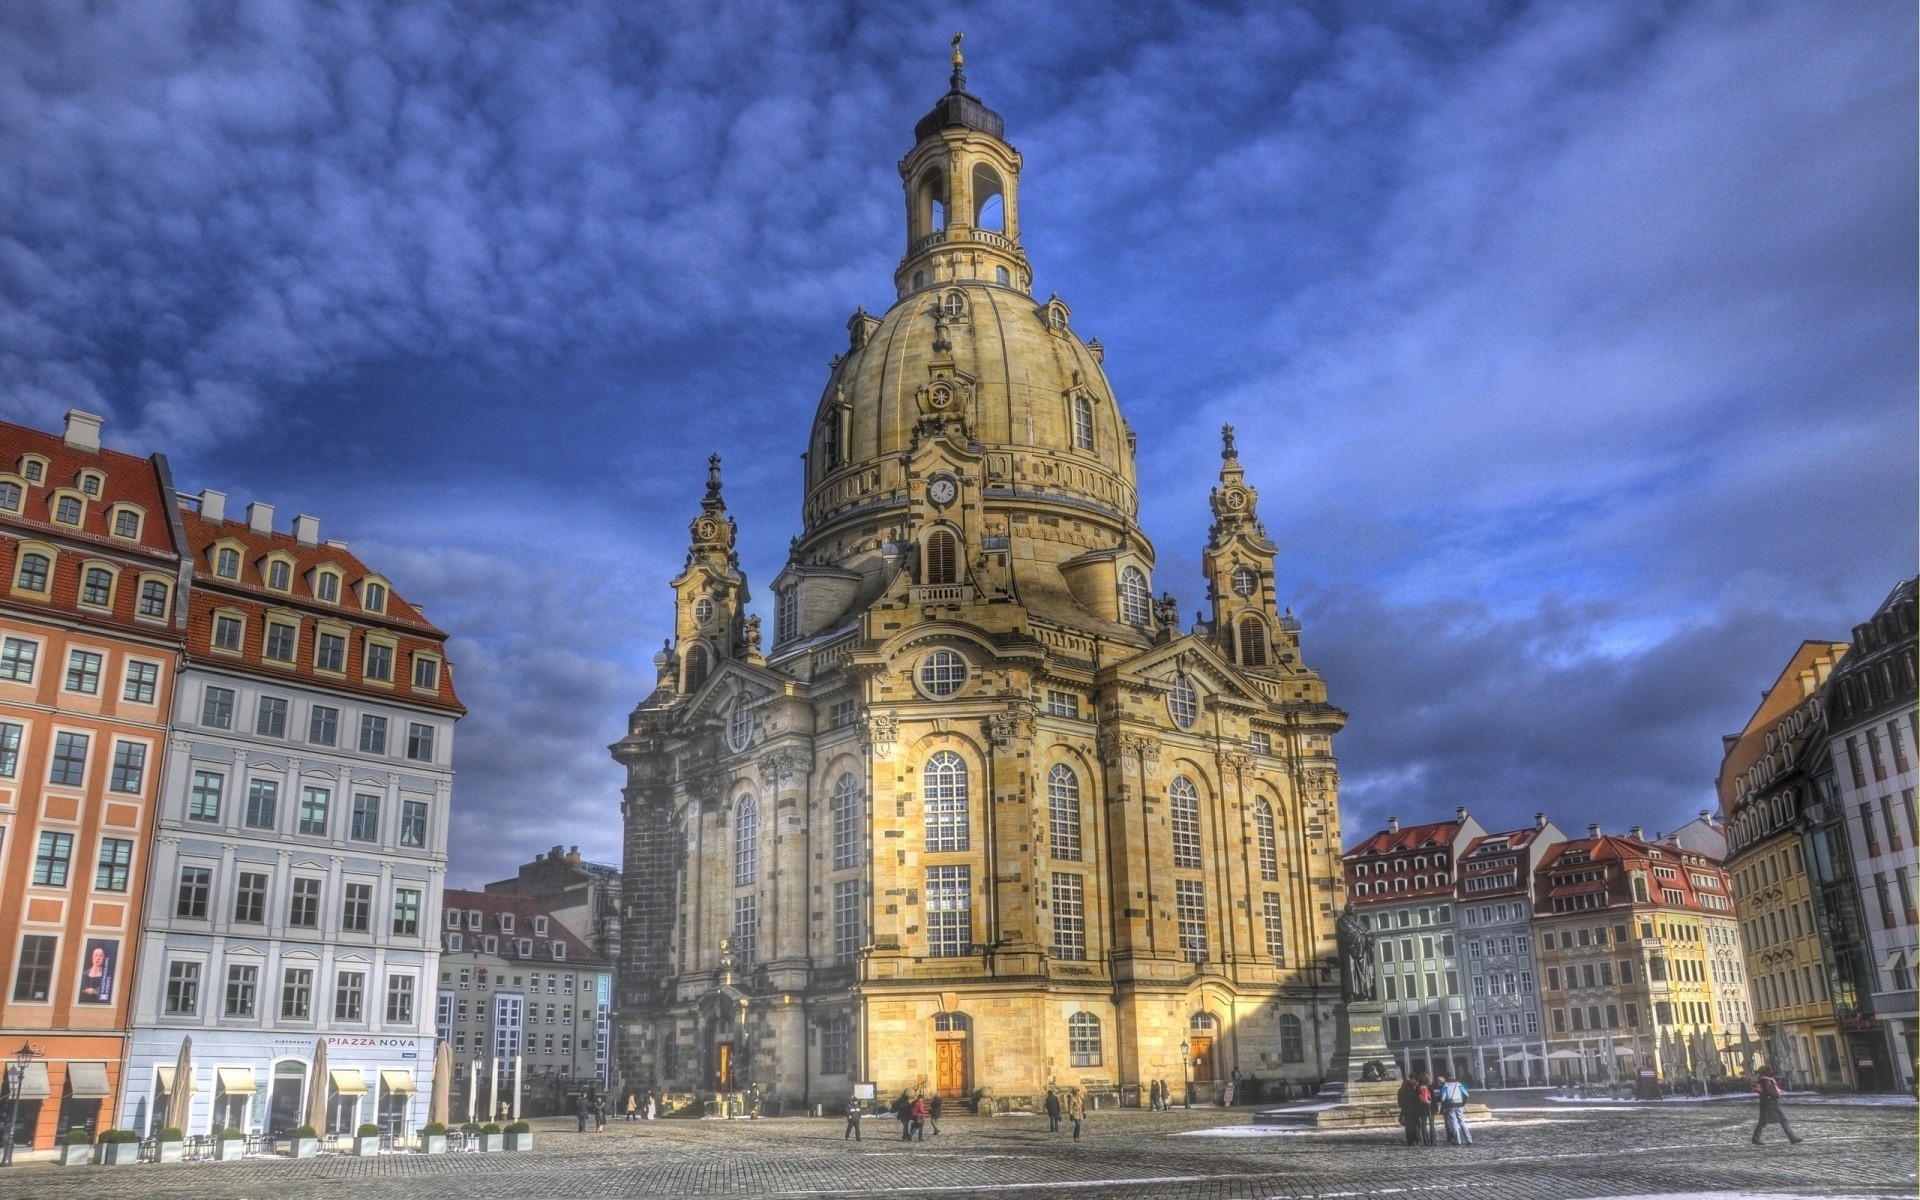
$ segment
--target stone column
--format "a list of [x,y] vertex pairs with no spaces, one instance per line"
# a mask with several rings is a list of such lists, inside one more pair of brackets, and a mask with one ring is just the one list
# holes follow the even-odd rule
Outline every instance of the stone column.
[[997,940],[994,950],[996,973],[1004,975],[1036,975],[1041,971],[1046,942],[1042,933],[1035,892],[1045,884],[1034,864],[1033,797],[1030,748],[1033,742],[1035,716],[1032,704],[1017,701],[985,721],[989,750],[986,815],[993,824],[988,884],[993,890]]

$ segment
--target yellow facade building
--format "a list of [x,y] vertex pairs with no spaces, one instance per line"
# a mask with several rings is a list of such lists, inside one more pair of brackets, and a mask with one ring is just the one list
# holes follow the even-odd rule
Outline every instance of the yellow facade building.
[[622,1085],[708,1095],[752,1091],[791,1103],[836,1103],[861,1084],[1021,1102],[1056,1084],[1119,1092],[1193,1079],[1204,1095],[1233,1074],[1315,1082],[1330,1068],[1340,1014],[1333,931],[1341,845],[1332,739],[1345,720],[1300,654],[1297,622],[1277,605],[1271,544],[1228,430],[1202,563],[1212,611],[1185,632],[1171,598],[1154,599],[1155,550],[1138,525],[1134,441],[1103,369],[1100,343],[1082,340],[1059,298],[1035,299],[1018,223],[1022,164],[997,115],[966,90],[957,50],[952,88],[915,128],[916,143],[902,163],[907,248],[894,277],[898,301],[880,317],[856,311],[805,442],[804,528],[773,588],[773,629],[751,616],[716,460],[675,593],[674,636],[658,657],[659,678],[612,752],[628,773],[617,1054]]

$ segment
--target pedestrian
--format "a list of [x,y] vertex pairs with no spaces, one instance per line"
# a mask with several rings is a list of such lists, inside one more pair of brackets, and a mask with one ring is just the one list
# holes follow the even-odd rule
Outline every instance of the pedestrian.
[[933,1135],[938,1136],[940,1132],[938,1123],[942,1107],[942,1097],[936,1092],[930,1099],[928,1103],[928,1119]]
[[577,1127],[579,1132],[583,1134],[587,1131],[587,1125],[591,1112],[588,1100],[584,1092],[578,1099],[576,1107]]
[[601,1097],[594,1104],[593,1113],[595,1121],[595,1132],[603,1132],[607,1119],[607,1106],[605,1098]]
[[928,1106],[925,1097],[915,1097],[910,1104],[910,1131],[912,1135],[912,1140],[923,1142],[928,1118]]
[[1062,1107],[1059,1095],[1056,1089],[1050,1086],[1046,1092],[1044,1106],[1048,1119],[1048,1132],[1053,1133],[1059,1132]]
[[903,1142],[911,1140],[912,1105],[913,1101],[909,1091],[904,1089],[893,1105],[893,1111],[900,1125]]
[[659,1100],[657,1092],[650,1090],[647,1097],[645,1109],[645,1118],[650,1121],[657,1118],[659,1110]]
[[1396,1099],[1407,1145],[1411,1146],[1419,1144],[1419,1113],[1418,1082],[1413,1076],[1404,1076],[1396,1095]]
[[846,1127],[843,1140],[861,1140],[861,1126],[862,1108],[858,1097],[850,1097],[846,1109]]
[[1456,1078],[1444,1080],[1440,1090],[1440,1097],[1449,1145],[1473,1145],[1473,1138],[1464,1118],[1464,1110],[1469,1094],[1464,1082]]
[[1753,1087],[1759,1098],[1759,1116],[1752,1135],[1752,1145],[1762,1145],[1762,1132],[1769,1123],[1777,1123],[1791,1144],[1798,1144],[1802,1139],[1794,1133],[1781,1108],[1782,1090],[1776,1078],[1767,1074],[1761,1074]]
[[634,1093],[630,1092],[626,1095],[625,1112],[625,1118],[629,1123],[638,1120],[638,1102]]
[[1423,1072],[1418,1077],[1417,1099],[1419,1104],[1421,1145],[1430,1146],[1435,1144],[1434,1112],[1436,1105],[1436,1094],[1434,1090],[1432,1077]]
[[1069,1090],[1066,1107],[1066,1114],[1073,1127],[1073,1139],[1076,1143],[1081,1139],[1082,1129],[1086,1114],[1086,1104],[1083,1091],[1076,1087]]
[[1236,1079],[1227,1082],[1223,1087],[1221,1103],[1221,1107],[1232,1107],[1235,1102],[1235,1095],[1238,1084]]

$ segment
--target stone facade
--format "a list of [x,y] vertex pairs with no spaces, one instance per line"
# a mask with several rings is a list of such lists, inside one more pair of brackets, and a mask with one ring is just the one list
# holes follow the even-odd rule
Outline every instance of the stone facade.
[[1102,369],[1103,349],[1074,332],[1066,304],[1032,299],[1018,224],[1019,154],[1003,140],[1001,120],[966,91],[956,58],[953,88],[921,123],[902,167],[909,241],[895,278],[900,300],[880,318],[856,311],[807,442],[805,529],[773,587],[775,616],[768,652],[736,556],[716,459],[676,592],[674,635],[658,657],[659,679],[612,753],[627,771],[617,1085],[706,1093],[753,1090],[789,1101],[837,1103],[859,1082],[1024,1101],[1054,1082],[1122,1092],[1189,1075],[1209,1090],[1235,1073],[1314,1082],[1328,1069],[1339,1013],[1333,966],[1339,834],[1332,738],[1345,719],[1300,657],[1297,621],[1276,606],[1273,557],[1229,430],[1203,560],[1212,612],[1185,633],[1170,598],[1152,599],[1153,548],[1137,525],[1133,439]]

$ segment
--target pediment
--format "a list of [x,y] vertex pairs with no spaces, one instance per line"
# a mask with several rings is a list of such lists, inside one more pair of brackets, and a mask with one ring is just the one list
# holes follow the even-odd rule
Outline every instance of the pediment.
[[715,718],[732,704],[736,696],[744,695],[750,700],[759,700],[769,696],[792,691],[797,683],[790,678],[766,668],[731,659],[720,662],[695,693],[683,713],[682,722],[688,724]]
[[1207,700],[1238,703],[1265,709],[1270,703],[1266,696],[1244,680],[1237,668],[1227,661],[1208,643],[1190,634],[1137,655],[1113,668],[1115,677],[1124,682],[1157,690],[1168,687],[1176,671],[1185,671]]

